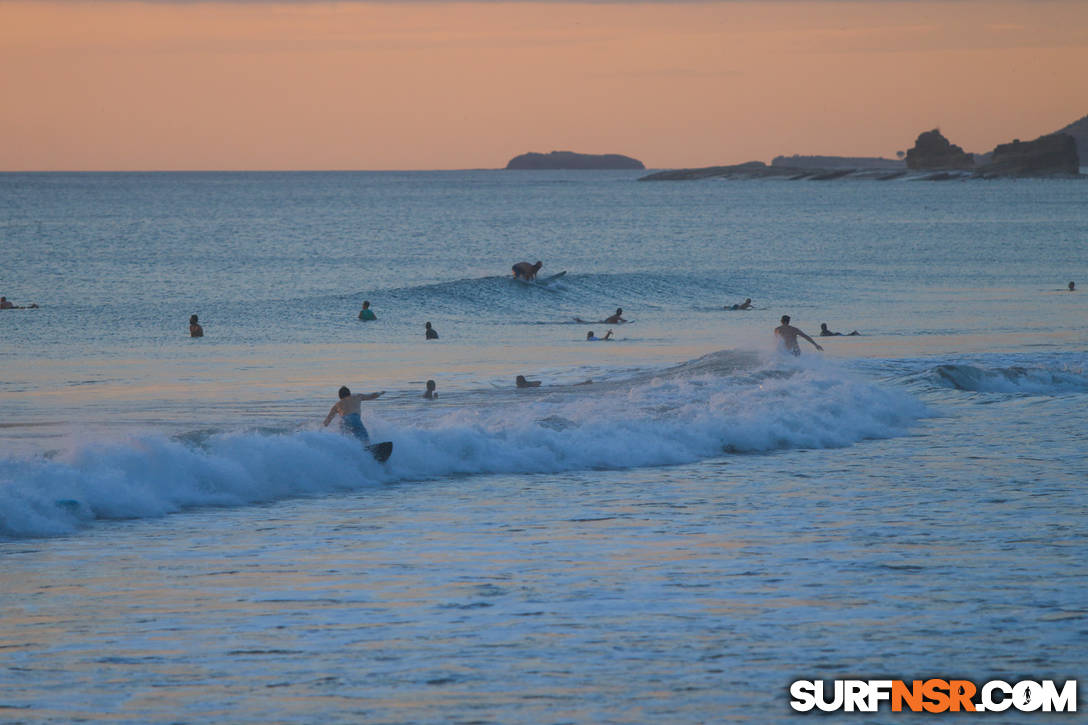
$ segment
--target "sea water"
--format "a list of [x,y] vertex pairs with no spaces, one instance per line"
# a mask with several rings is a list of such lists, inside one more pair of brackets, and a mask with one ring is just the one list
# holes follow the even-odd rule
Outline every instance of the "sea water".
[[[0,294],[38,309],[0,311],[0,720],[18,722],[775,722],[793,719],[787,687],[795,679],[877,678],[1070,679],[1088,675],[1088,505],[1088,184],[1077,181],[719,181],[641,184],[632,172],[460,172],[397,173],[0,174]],[[385,394],[362,408],[373,439],[394,441],[394,456],[383,466],[324,419],[340,385]],[[814,337],[821,324],[860,336],[820,338],[797,358],[777,353],[771,333],[783,313]],[[530,286],[511,279],[511,263],[541,260],[554,281]],[[188,338],[189,315],[198,314],[206,336]],[[357,320],[362,300],[369,300],[378,320]],[[987,721],[1049,720],[1012,712]],[[422,399],[425,380],[437,381],[438,399]],[[600,323],[621,306],[627,325]],[[517,374],[543,384],[516,390]],[[725,310],[751,296],[754,310]],[[423,339],[428,320],[441,339]]]

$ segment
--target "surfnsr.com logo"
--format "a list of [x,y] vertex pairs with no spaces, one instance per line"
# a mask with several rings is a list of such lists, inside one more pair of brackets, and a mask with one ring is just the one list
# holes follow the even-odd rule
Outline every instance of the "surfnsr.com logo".
[[816,709],[825,712],[877,712],[883,703],[888,703],[892,712],[1002,712],[1012,708],[1021,712],[1077,712],[1077,681],[1067,680],[1060,687],[1052,680],[1008,682],[997,680],[988,681],[980,687],[968,680],[927,679],[910,681],[896,680],[834,680],[828,688],[823,680],[796,680],[790,686],[791,706],[795,711],[806,712]]

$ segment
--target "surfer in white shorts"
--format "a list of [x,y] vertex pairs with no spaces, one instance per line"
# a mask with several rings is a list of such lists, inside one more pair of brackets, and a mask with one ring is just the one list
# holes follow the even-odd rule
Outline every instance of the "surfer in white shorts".
[[366,394],[352,394],[348,387],[343,386],[338,391],[339,401],[333,405],[323,424],[326,428],[337,414],[341,415],[343,427],[365,444],[369,444],[369,435],[361,420],[360,409],[360,402],[366,400],[372,400],[382,395],[384,391]]
[[799,336],[813,345],[818,351],[823,351],[823,348],[810,337],[798,328],[794,327],[789,324],[791,319],[787,314],[781,317],[781,325],[774,330],[774,334],[778,340],[780,347],[795,356],[800,356],[801,352],[797,340]]

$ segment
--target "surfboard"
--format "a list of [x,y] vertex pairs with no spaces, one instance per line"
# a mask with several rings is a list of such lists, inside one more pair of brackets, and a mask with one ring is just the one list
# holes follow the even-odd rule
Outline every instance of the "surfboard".
[[567,272],[565,270],[544,278],[538,278],[534,280],[529,280],[519,277],[514,278],[515,280],[524,284],[543,287],[548,287],[550,283],[564,276]]
[[371,453],[378,462],[385,462],[391,455],[393,448],[393,443],[390,441],[386,441],[366,446],[367,450]]

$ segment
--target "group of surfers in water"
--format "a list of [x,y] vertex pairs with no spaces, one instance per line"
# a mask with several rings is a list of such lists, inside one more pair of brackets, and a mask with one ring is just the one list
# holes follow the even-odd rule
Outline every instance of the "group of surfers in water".
[[[324,426],[328,426],[331,421],[339,415],[345,429],[365,444],[369,444],[369,435],[361,419],[361,402],[378,398],[386,392],[353,394],[347,386],[342,386],[338,392],[339,400],[333,405],[324,421]],[[806,340],[820,351],[824,350],[814,339],[798,328],[790,324],[791,316],[783,315],[780,320],[780,325],[773,332],[781,349],[795,356],[801,355],[798,338]],[[534,281],[543,264],[538,261],[531,264],[527,262],[518,262],[511,267],[515,279]],[[527,379],[523,374],[515,377],[515,387],[519,389],[540,387],[541,381]],[[358,316],[358,320],[369,321],[378,319],[371,309],[369,301],[364,301]],[[617,308],[613,314],[601,321],[606,324],[626,324],[622,308]],[[435,380],[427,380],[423,398],[431,401],[438,397]],[[746,298],[743,302],[724,306],[728,310],[753,310],[752,298]],[[613,332],[610,328],[603,337],[599,337],[591,330],[587,332],[586,341],[604,341],[613,339]],[[821,323],[820,337],[839,336],[844,334],[829,330],[827,323]],[[439,338],[429,321],[425,325],[425,336],[427,340]],[[852,336],[861,334],[855,330],[848,334]],[[580,318],[574,318],[577,323],[586,323]],[[190,322],[197,323],[195,314]]]
[[[347,386],[341,386],[338,392],[338,400],[331,408],[323,423],[326,427],[339,415],[345,429],[365,444],[369,444],[369,434],[361,420],[361,402],[379,398],[385,391],[370,393],[352,393]],[[800,329],[792,325],[790,315],[783,315],[780,319],[780,325],[773,330],[780,349],[794,356],[799,356],[801,352],[798,339],[802,339],[814,346],[816,350],[823,351],[822,346]],[[515,279],[534,280],[543,265],[541,260],[531,264],[527,262],[518,262],[511,267]],[[515,377],[515,387],[519,389],[540,387],[541,381],[527,379],[523,374]],[[824,337],[861,335],[857,330],[847,333],[834,332],[829,329],[827,323],[821,323],[819,336]],[[364,321],[372,321],[377,319],[368,301],[364,301],[357,319]],[[601,321],[606,324],[626,324],[622,308],[617,308],[613,314]],[[203,337],[203,330],[195,314],[190,317],[190,333],[192,337]],[[438,397],[435,380],[427,380],[423,398],[431,400]],[[753,310],[752,298],[746,298],[743,302],[724,306],[728,310]],[[591,330],[587,332],[586,341],[604,341],[613,339],[613,332],[610,328],[603,337],[599,337]],[[425,340],[438,339],[438,335],[430,322],[425,322]],[[0,297],[0,308],[10,308],[15,306],[4,298]],[[1068,285],[1068,291],[1075,291],[1075,284],[1071,281]],[[581,318],[574,318],[577,323],[585,323]]]

